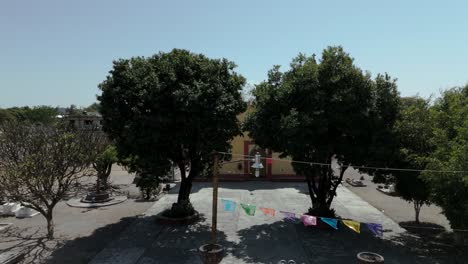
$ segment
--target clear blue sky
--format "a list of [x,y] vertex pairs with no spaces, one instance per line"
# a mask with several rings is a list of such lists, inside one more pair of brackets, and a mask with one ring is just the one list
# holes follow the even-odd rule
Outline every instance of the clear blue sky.
[[214,58],[225,57],[236,62],[240,73],[253,83],[265,80],[267,71],[276,63],[287,67],[292,57],[300,52],[320,54],[327,45],[342,45],[355,59],[357,65],[373,74],[387,72],[398,79],[398,85],[402,95],[420,95],[426,97],[432,94],[438,95],[440,89],[466,84],[468,80],[468,1],[375,1],[272,1],[237,0],[233,1],[212,0],[208,1],[121,1],[111,0],[73,1],[26,0],[22,1],[1,1],[0,10],[0,107],[31,105],[66,105],[74,104],[85,106],[95,101],[95,96],[99,91],[96,85],[106,77],[114,59],[135,56],[149,56],[159,51],[169,51],[173,48],[183,48],[202,53]]

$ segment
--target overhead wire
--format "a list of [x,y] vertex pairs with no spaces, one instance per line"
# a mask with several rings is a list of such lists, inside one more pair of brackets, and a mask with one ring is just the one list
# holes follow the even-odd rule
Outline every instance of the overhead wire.
[[[363,166],[348,164],[350,165],[341,165],[341,167],[351,167],[357,169],[373,169],[377,170],[398,171],[423,172],[446,173],[468,173],[468,171],[458,170],[439,170],[421,169],[399,168],[385,167]],[[284,159],[265,157],[261,156],[260,159],[265,160],[270,160],[275,161],[295,163],[312,165],[325,166],[330,166],[330,163],[325,163],[309,161],[303,161],[288,159]],[[255,156],[235,153],[223,152],[216,152],[225,155],[238,156],[248,158],[255,158]]]

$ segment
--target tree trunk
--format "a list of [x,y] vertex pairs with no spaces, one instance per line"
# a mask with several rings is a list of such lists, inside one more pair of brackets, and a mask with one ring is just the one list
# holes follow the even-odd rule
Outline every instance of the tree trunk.
[[199,169],[201,168],[200,161],[198,158],[192,158],[190,164],[190,171],[188,176],[185,176],[185,166],[183,165],[184,166],[179,165],[179,168],[184,170],[181,174],[182,178],[181,185],[179,190],[178,199],[177,203],[186,202],[190,202],[190,198],[189,197],[191,193],[193,179],[198,176],[201,170]]
[[96,193],[99,194],[100,194],[101,188],[101,178],[99,174],[97,175],[96,186]]
[[112,165],[114,164],[110,163],[110,165],[109,163],[106,169],[105,175],[103,175],[102,182],[102,184],[104,188],[104,190],[108,190],[109,189],[108,180],[109,182],[109,177],[111,173],[112,169]]
[[184,201],[190,202],[189,197],[191,192],[192,184],[192,180],[187,178],[183,179],[182,179],[179,191],[177,203],[180,203]]
[[345,171],[349,168],[348,167],[347,165],[340,167],[340,173],[338,181],[333,185],[333,189],[332,190],[329,198],[327,202],[328,206],[331,206],[331,204],[333,200],[336,195],[336,191],[339,185],[340,184],[341,184]]
[[310,197],[312,201],[312,213],[322,216],[322,212],[327,211],[328,207],[326,203],[326,199],[325,194],[326,194],[323,189],[324,184],[322,172],[321,168],[313,167],[312,171],[312,175],[307,180],[309,191],[312,190]]
[[181,184],[179,190],[177,202],[179,204],[183,201],[189,201],[189,197],[191,190],[192,185],[191,180],[188,179],[186,175],[185,164],[182,162],[177,163],[177,164],[179,168],[181,176]]
[[[332,184],[333,171],[331,170],[331,156],[326,158],[326,163],[330,165],[325,167],[312,167],[313,175],[307,178],[308,188],[313,190],[313,195],[310,195],[312,202],[312,210],[309,212],[318,215],[316,216],[332,217],[332,210],[330,210],[331,203],[333,199],[334,194],[336,190]],[[339,175],[342,176],[343,174]]]
[[307,172],[305,173],[306,179],[306,180],[308,187],[309,194],[312,204],[315,202],[313,202],[314,200],[314,192],[312,184],[313,184],[311,180],[311,175]]
[[54,237],[54,226],[52,213],[51,209],[47,214],[46,218],[47,222],[47,238],[49,239],[53,239]]
[[423,204],[422,202],[416,200],[412,203],[414,204],[415,214],[415,221],[418,225],[420,222],[419,217],[421,208]]

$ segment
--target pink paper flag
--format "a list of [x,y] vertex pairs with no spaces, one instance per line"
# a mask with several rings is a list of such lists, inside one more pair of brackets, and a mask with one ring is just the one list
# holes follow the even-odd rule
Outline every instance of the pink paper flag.
[[315,226],[317,223],[317,218],[313,216],[307,215],[302,215],[301,218],[301,220],[305,227],[306,226]]

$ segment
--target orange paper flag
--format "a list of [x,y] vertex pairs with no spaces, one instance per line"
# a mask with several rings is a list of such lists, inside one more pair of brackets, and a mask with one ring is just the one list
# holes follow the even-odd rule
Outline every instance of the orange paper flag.
[[275,216],[275,210],[270,208],[261,208],[263,207],[259,208],[265,215],[268,215]]

